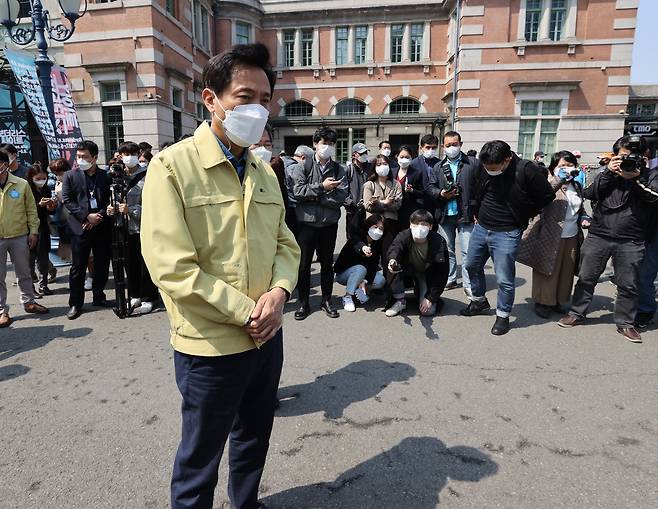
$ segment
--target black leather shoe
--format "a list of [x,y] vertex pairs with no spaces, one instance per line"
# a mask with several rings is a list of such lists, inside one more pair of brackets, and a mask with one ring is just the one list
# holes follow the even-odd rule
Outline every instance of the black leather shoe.
[[110,308],[113,307],[113,303],[112,305],[108,300],[104,299],[102,300],[94,300],[92,304],[93,306],[98,307]]
[[331,302],[331,299],[322,300],[321,309],[324,310],[328,317],[333,318],[337,318],[340,316],[338,312]]
[[478,315],[485,314],[490,310],[490,304],[486,298],[482,301],[471,301],[465,309],[460,310],[460,314],[463,316],[474,316]]
[[546,319],[550,318],[551,312],[552,312],[552,308],[548,306],[536,303],[535,306],[535,314],[541,318]]
[[309,303],[304,301],[305,302],[301,302],[300,306],[294,315],[295,320],[296,320],[300,321],[305,319],[309,316],[310,312],[310,308]]
[[74,320],[78,318],[82,313],[82,309],[76,306],[72,306],[66,315],[69,320]]
[[510,328],[509,322],[509,318],[504,318],[498,316],[492,328],[491,333],[498,336],[504,335],[509,332]]

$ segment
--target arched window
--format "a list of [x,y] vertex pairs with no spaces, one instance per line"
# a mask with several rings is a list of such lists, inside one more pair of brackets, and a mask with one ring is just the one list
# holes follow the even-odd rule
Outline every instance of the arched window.
[[336,116],[346,116],[363,115],[365,114],[366,104],[358,99],[344,99],[336,104],[335,111]]
[[389,106],[389,110],[390,114],[415,114],[419,113],[420,107],[420,103],[415,99],[408,97],[402,97],[391,102]]
[[308,102],[301,100],[297,100],[290,103],[285,106],[285,117],[307,117],[312,116],[313,110],[313,105]]

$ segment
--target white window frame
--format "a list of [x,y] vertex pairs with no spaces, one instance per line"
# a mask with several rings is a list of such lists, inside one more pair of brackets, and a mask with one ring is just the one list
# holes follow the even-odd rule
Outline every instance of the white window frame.
[[244,25],[248,26],[248,40],[247,44],[253,43],[255,39],[254,34],[254,24],[247,20],[241,19],[234,19],[232,25],[232,40],[233,44],[245,44],[245,41],[238,41],[238,25]]
[[[519,116],[519,125],[517,129],[517,136],[516,140],[517,146],[517,152],[520,148],[519,146],[520,124],[522,120],[536,120],[533,146],[529,154],[522,154],[524,158],[532,158],[533,153],[540,150],[540,146],[543,120],[558,120],[558,127],[556,132],[555,145],[556,150],[560,143],[560,133],[561,121],[567,112],[569,96],[568,92],[564,94],[557,94],[549,92],[543,93],[528,93],[518,92],[516,96],[515,107],[515,115]],[[560,102],[560,109],[559,114],[553,115],[542,115],[543,102]],[[521,115],[521,106],[523,102],[538,102],[538,110],[536,115]]]
[[[211,31],[210,26],[212,15],[212,11],[211,7],[203,2],[196,0],[193,5],[194,12],[193,13],[193,34],[195,43],[200,47],[206,50],[210,50]],[[202,8],[206,13],[206,18],[205,23],[203,23],[202,14]]]
[[578,11],[577,6],[577,0],[566,0],[566,16],[560,40],[554,42],[550,38],[550,21],[552,0],[542,0],[541,7],[542,13],[539,28],[538,41],[526,41],[525,36],[525,29],[527,6],[527,0],[521,0],[518,19],[517,40],[520,44],[529,45],[544,43],[562,43],[576,40],[576,28]]

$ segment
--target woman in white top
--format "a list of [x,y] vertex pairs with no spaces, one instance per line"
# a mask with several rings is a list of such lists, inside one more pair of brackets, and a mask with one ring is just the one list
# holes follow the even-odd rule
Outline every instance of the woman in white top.
[[584,209],[582,178],[577,159],[571,152],[563,151],[554,154],[548,169],[549,173],[548,178],[556,192],[556,199],[542,210],[541,214],[533,220],[524,234],[517,260],[533,268],[532,281],[532,297],[534,301],[536,314],[542,318],[548,319],[553,311],[561,315],[564,311],[560,305],[570,301],[574,278],[578,264],[580,246],[583,240],[582,228],[589,228],[590,220]]

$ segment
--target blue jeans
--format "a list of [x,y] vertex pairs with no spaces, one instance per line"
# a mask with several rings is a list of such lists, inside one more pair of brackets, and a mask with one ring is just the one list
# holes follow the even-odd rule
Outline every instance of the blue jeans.
[[638,312],[654,315],[657,309],[656,302],[656,295],[655,280],[658,273],[658,228],[653,237],[646,244],[643,262],[640,268],[640,272],[638,284],[639,297]]
[[473,301],[481,301],[485,299],[486,285],[484,267],[490,256],[493,260],[495,276],[498,284],[497,303],[497,315],[501,317],[509,317],[513,306],[515,295],[515,265],[517,252],[522,235],[522,229],[517,229],[506,232],[498,232],[486,229],[479,224],[476,224],[471,234],[466,262],[466,269],[470,277],[472,297]]
[[[340,284],[346,286],[346,294],[355,295],[357,289],[361,283],[365,280],[367,273],[366,267],[362,265],[355,265],[336,275],[336,281]],[[381,271],[376,273],[373,283],[367,286],[372,289],[382,289],[385,285],[386,281]]]
[[456,239],[459,235],[459,239],[462,259],[462,282],[464,290],[469,290],[471,286],[469,275],[465,267],[465,263],[467,256],[470,239],[474,226],[472,223],[468,224],[457,224],[457,216],[446,216],[443,223],[440,226],[440,232],[447,242],[449,257],[449,267],[448,284],[457,281]]

